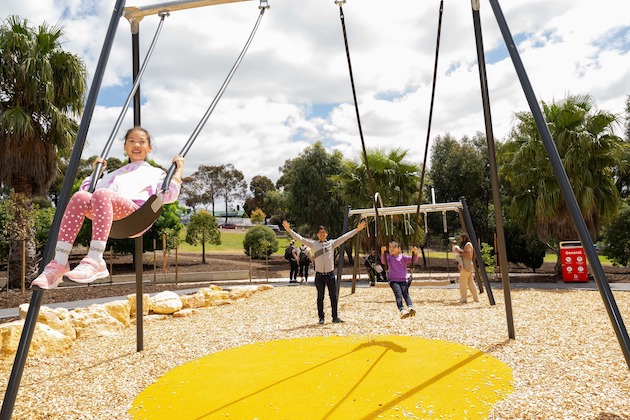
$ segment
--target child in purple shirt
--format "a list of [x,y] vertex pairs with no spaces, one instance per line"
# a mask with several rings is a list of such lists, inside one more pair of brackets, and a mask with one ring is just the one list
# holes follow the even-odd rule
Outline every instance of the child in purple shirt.
[[[408,256],[402,253],[398,242],[393,241],[389,243],[389,254],[384,253],[387,249],[384,245],[381,249],[381,260],[388,268],[388,275],[390,286],[393,290],[398,308],[400,312],[401,320],[410,316],[415,316],[416,311],[413,307],[412,301],[409,292],[409,287],[410,283],[407,278],[407,267],[410,263],[415,264],[418,257],[415,245],[412,249],[412,256]],[[406,310],[403,305],[403,298],[407,306]]]

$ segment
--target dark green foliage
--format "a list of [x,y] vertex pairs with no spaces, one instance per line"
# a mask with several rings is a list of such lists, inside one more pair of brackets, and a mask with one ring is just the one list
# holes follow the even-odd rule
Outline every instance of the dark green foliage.
[[616,265],[628,266],[630,261],[630,231],[630,205],[626,202],[624,202],[618,215],[611,223],[604,228],[602,234],[602,242],[603,246],[602,253],[612,261]]
[[206,264],[205,253],[205,247],[206,243],[210,244],[221,245],[221,235],[214,217],[206,211],[202,210],[197,213],[192,215],[187,228],[185,241],[192,245],[202,244],[202,263]]
[[523,233],[519,227],[513,224],[509,224],[504,228],[506,246],[507,258],[508,262],[519,264],[521,263],[530,268],[534,271],[542,266],[547,248],[545,244],[532,235],[527,235]]
[[264,259],[278,250],[278,241],[274,232],[270,228],[263,225],[259,225],[251,228],[244,238],[243,245],[245,254],[255,259]]
[[34,223],[35,233],[35,240],[37,252],[40,256],[44,249],[45,245],[50,232],[55,212],[55,209],[51,207],[45,208],[37,208],[34,213],[35,219]]
[[320,224],[328,227],[330,237],[337,237],[341,234],[345,205],[338,194],[333,193],[334,184],[330,177],[341,173],[342,154],[336,151],[331,154],[327,153],[322,143],[318,142],[312,146],[307,148],[296,158],[286,161],[281,169],[282,175],[278,181],[277,186],[283,187],[286,195],[286,204],[288,208],[288,217],[294,226],[304,227],[303,233],[310,234],[314,233]]
[[[424,202],[430,202],[431,196],[430,186],[434,187],[437,203],[458,202],[460,198],[465,196],[477,237],[486,242],[491,242],[493,232],[489,220],[489,210],[492,197],[489,176],[489,167],[485,137],[479,133],[471,139],[465,136],[460,141],[448,134],[436,138],[432,146],[430,180],[424,194],[425,198]],[[435,235],[443,231],[443,222],[441,213],[429,216],[429,230]],[[449,230],[461,228],[461,223],[456,213],[451,212],[447,214],[447,226]]]

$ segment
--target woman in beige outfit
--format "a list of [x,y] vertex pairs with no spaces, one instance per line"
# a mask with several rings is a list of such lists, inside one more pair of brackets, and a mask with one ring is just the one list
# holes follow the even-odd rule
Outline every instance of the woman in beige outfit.
[[465,232],[459,235],[460,247],[453,247],[453,251],[462,258],[462,262],[457,265],[460,271],[459,279],[460,299],[461,304],[467,303],[467,288],[472,293],[473,299],[477,303],[479,300],[475,284],[473,280],[474,264],[473,265],[474,249],[469,237]]

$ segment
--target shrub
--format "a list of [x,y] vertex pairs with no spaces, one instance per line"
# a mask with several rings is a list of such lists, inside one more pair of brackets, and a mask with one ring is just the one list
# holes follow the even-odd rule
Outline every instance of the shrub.
[[278,250],[278,241],[274,232],[268,227],[263,225],[259,225],[251,228],[245,236],[243,243],[245,254],[255,259],[264,259]]

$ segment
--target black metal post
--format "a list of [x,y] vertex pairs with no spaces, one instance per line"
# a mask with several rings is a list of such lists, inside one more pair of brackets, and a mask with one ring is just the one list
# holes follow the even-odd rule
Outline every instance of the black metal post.
[[[73,149],[58,201],[57,207],[40,265],[40,272],[52,258],[62,217],[70,197],[73,183],[77,172],[100,87],[116,33],[117,26],[123,11],[125,0],[117,0],[111,18],[89,92]],[[7,420],[11,418],[16,398],[31,342],[43,296],[43,290],[34,290],[32,295],[13,366],[0,413],[0,420]]]
[[[492,290],[490,286],[488,277],[482,257],[481,252],[472,221],[466,201],[464,197],[460,197],[460,201],[462,204],[462,211],[459,216],[463,218],[465,227],[475,251],[475,255],[477,260],[477,264],[485,285],[490,304],[495,306],[495,302]],[[513,324],[511,310],[508,313],[508,326]]]
[[[137,352],[143,351],[143,236],[141,235],[134,239],[135,243],[134,255],[136,280],[136,322],[137,344]],[[132,72],[134,83],[138,75],[140,67],[139,40],[139,21],[132,22]],[[140,84],[134,95],[133,102],[134,126],[141,126],[141,107]]]
[[598,257],[567,175],[562,164],[560,157],[537,100],[503,13],[497,0],[489,0],[521,84],[552,166],[563,196],[590,265],[593,272],[593,276],[597,285],[628,366],[630,369],[630,338]]
[[[343,269],[344,262],[345,242],[339,247],[339,259],[338,263],[336,285],[337,293],[337,297],[339,297],[340,290],[341,284],[341,280]],[[348,223],[350,210],[350,206],[346,204],[346,212],[345,210],[343,225],[342,230],[342,234],[346,234],[348,227]]]
[[[509,278],[502,213],[502,207],[499,186],[495,147],[486,70],[485,55],[484,51],[479,9],[479,0],[472,0],[472,11],[477,53],[481,92],[487,143],[489,164],[489,168],[495,217],[498,250],[500,262],[499,263],[501,274],[506,313],[508,324],[508,334],[509,338],[514,339],[515,335]],[[488,282],[485,287],[491,292]],[[487,283],[487,274],[485,279]]]

